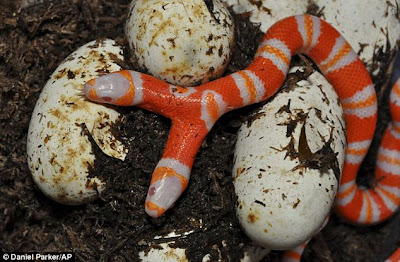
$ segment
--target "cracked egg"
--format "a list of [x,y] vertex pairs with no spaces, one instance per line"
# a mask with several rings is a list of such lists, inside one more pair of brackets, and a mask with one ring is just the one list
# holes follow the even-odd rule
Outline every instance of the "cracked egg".
[[309,77],[298,72],[293,75],[303,79],[281,91],[269,102],[251,116],[247,122],[242,125],[239,131],[235,152],[233,172],[235,190],[238,198],[237,215],[244,232],[256,243],[268,249],[280,250],[291,249],[310,239],[320,228],[333,205],[338,186],[343,165],[346,141],[343,113],[339,100],[333,88],[320,73],[314,72]]
[[28,162],[34,181],[44,194],[56,201],[65,204],[81,204],[94,198],[105,188],[105,183],[97,177],[89,177],[89,168],[94,165],[95,157],[93,150],[94,143],[107,155],[123,160],[127,152],[127,148],[110,133],[112,125],[121,117],[119,113],[110,107],[88,101],[81,94],[81,90],[85,82],[104,73],[121,70],[118,60],[123,60],[122,49],[112,40],[100,40],[91,42],[79,48],[65,59],[53,73],[43,89],[34,109],[28,131],[27,146]]

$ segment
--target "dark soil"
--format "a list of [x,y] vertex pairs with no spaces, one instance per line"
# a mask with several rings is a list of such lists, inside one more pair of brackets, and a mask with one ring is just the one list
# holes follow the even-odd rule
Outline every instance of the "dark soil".
[[[172,209],[159,219],[153,219],[145,214],[143,204],[152,171],[161,155],[170,125],[169,120],[157,115],[135,108],[120,109],[126,116],[126,120],[115,126],[114,131],[129,143],[129,153],[125,162],[106,157],[97,149],[96,162],[92,172],[105,178],[109,187],[96,202],[80,206],[65,206],[54,202],[45,197],[36,186],[31,177],[26,158],[26,140],[30,117],[40,92],[50,75],[66,56],[82,45],[92,40],[104,37],[116,39],[119,43],[126,45],[123,30],[129,4],[128,0],[111,1],[99,0],[64,0],[41,3],[22,9],[19,1],[1,0],[0,5],[0,251],[75,251],[78,261],[138,261],[138,252],[147,248],[152,237],[174,229],[180,232],[190,229],[197,228],[195,233],[175,245],[187,247],[187,256],[193,261],[199,261],[208,252],[215,260],[218,256],[217,248],[221,249],[224,261],[237,261],[242,255],[243,246],[249,242],[240,229],[235,214],[235,198],[231,175],[233,152],[238,128],[256,106],[231,112],[220,119],[205,140],[197,156],[188,189]],[[333,214],[327,227],[311,241],[304,254],[303,261],[382,261],[400,246],[400,215],[398,211],[395,216],[381,224],[369,227],[353,226]],[[373,184],[373,171],[379,139],[389,120],[387,100],[390,89],[387,84],[386,67],[394,57],[383,50],[377,50],[377,61],[384,61],[382,73],[375,79],[380,105],[377,139],[362,170],[366,174],[359,182],[365,185]],[[246,16],[237,17],[237,42],[233,59],[228,69],[227,74],[246,67],[251,60],[262,34],[257,27],[247,22]],[[279,261],[280,252],[273,252],[262,261]],[[223,240],[227,247],[222,247]]]

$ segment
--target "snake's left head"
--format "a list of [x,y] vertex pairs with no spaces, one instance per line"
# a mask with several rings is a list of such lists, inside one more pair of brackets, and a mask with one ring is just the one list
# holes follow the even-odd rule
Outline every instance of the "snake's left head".
[[125,103],[132,102],[132,97],[133,93],[129,90],[133,88],[130,82],[124,75],[119,72],[115,72],[92,79],[84,84],[83,94],[90,100],[98,102],[105,103],[120,105],[130,105]]

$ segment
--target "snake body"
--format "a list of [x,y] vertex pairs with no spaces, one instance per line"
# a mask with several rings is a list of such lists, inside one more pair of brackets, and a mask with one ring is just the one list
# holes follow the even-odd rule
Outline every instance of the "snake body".
[[374,86],[368,72],[360,59],[340,33],[325,21],[311,15],[298,15],[283,19],[271,27],[264,36],[253,61],[246,69],[196,87],[185,88],[169,84],[146,74],[127,70],[111,73],[92,80],[85,84],[84,93],[90,100],[124,106],[137,106],[170,118],[172,122],[170,133],[162,156],[153,173],[145,204],[146,212],[153,217],[158,217],[171,207],[187,187],[192,166],[197,152],[203,140],[219,117],[229,111],[265,100],[277,92],[283,83],[293,55],[303,53],[312,59],[335,89],[341,101],[347,126],[347,148],[340,188],[337,197],[337,210],[341,216],[354,223],[373,224],[383,220],[395,212],[400,202],[400,81],[394,86],[390,100],[392,119],[383,139],[379,152],[376,175],[376,185],[369,189],[361,188],[355,183],[358,170],[369,148],[374,134],[377,118],[377,104]]
[[[383,136],[380,147],[378,151],[378,157],[376,167],[375,180],[375,184],[373,188],[367,189],[359,188],[356,183],[357,170],[369,148],[370,140],[358,141],[349,140],[346,152],[345,169],[341,181],[339,191],[336,197],[337,201],[337,209],[341,215],[350,221],[359,224],[373,224],[384,220],[396,211],[400,203],[400,101],[400,78],[392,88],[389,102],[391,115],[392,119]],[[355,135],[361,136],[365,129],[370,127],[367,126],[361,127]]]

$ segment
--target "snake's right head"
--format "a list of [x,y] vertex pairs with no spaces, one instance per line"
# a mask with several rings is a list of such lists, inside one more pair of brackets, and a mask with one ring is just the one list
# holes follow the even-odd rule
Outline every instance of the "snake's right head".
[[129,90],[133,88],[129,80],[121,72],[117,72],[108,74],[92,79],[84,84],[83,94],[90,100],[97,102],[104,103],[120,105],[130,105],[133,99],[132,94]]

